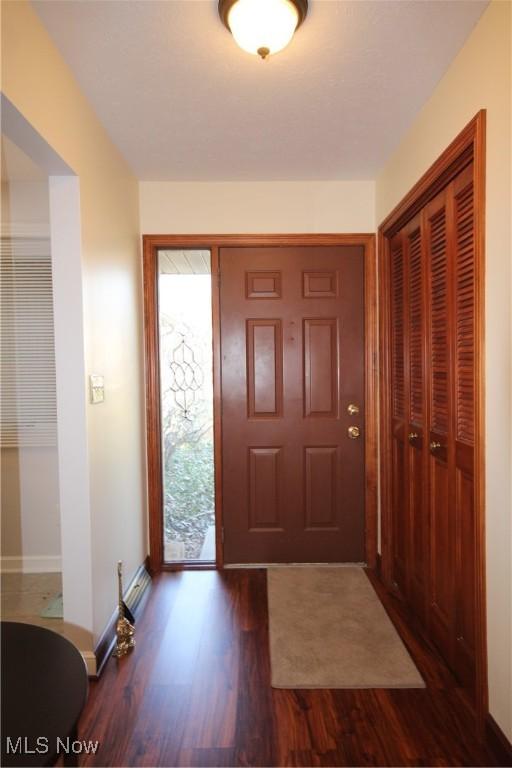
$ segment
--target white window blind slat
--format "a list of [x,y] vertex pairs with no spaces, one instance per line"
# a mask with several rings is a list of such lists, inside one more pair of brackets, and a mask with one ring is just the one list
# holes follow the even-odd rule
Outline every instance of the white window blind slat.
[[43,446],[56,446],[56,393],[52,283],[50,242],[48,238],[26,237],[1,237],[0,242],[0,296],[1,300],[0,323],[1,364],[0,379],[1,390],[0,407],[0,443],[2,447]]

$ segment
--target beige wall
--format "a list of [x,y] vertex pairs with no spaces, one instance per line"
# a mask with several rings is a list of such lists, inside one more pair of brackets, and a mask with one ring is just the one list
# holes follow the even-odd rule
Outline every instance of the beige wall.
[[143,234],[182,233],[314,233],[328,232],[345,233],[372,232],[375,228],[374,182],[369,181],[333,182],[140,182],[141,230]]
[[48,179],[40,180],[11,180],[3,178],[1,184],[1,225],[3,234],[21,235],[45,237],[50,237],[49,203]]
[[89,453],[93,603],[93,633],[96,638],[107,622],[116,603],[116,561],[123,558],[127,580],[146,555],[143,405],[142,381],[143,371],[141,308],[141,269],[139,236],[138,185],[126,164],[110,141],[66,65],[30,6],[25,0],[2,3],[2,91],[33,127],[78,176],[80,187],[82,266],[85,322],[86,372],[105,375],[106,402],[95,406],[87,405],[87,438]]
[[59,571],[61,567],[60,524],[58,484],[58,462],[57,449],[53,447],[32,447],[16,448],[1,448],[1,570],[30,572]]
[[487,108],[486,298],[486,466],[487,595],[490,711],[507,736],[512,739],[512,541],[511,518],[512,507],[511,484],[512,437],[511,424],[511,212],[511,3],[498,0],[492,3],[392,157],[376,181],[377,217],[379,223],[478,110]]

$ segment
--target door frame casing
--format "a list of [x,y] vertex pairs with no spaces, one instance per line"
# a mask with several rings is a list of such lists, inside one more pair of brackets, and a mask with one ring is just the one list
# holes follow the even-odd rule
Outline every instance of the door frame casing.
[[[251,234],[143,235],[144,329],[145,349],[146,417],[149,536],[149,566],[152,573],[167,570],[223,568],[222,461],[222,418],[220,332],[220,249],[225,247],[362,246],[364,250],[365,373],[365,542],[367,567],[375,568],[377,555],[378,455],[378,366],[377,285],[375,233],[356,234]],[[160,404],[160,370],[158,324],[158,291],[157,286],[158,264],[157,251],[164,248],[209,250],[211,254],[212,284],[213,374],[215,493],[216,547],[216,564],[163,563],[163,493]]]
[[485,145],[486,111],[480,110],[378,227],[378,239],[380,370],[379,380],[380,398],[380,447],[381,577],[387,588],[392,588],[392,493],[391,416],[390,407],[392,390],[391,375],[390,241],[393,236],[410,220],[468,164],[473,161],[475,260],[475,447],[474,451],[475,567],[475,617],[476,717],[481,728],[488,711],[485,567],[485,354],[484,346],[485,310]]

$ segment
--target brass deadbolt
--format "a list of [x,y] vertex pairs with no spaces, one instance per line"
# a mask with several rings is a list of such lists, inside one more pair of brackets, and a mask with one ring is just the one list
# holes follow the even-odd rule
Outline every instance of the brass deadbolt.
[[359,413],[359,407],[356,405],[352,403],[348,405],[347,409],[348,415],[353,416]]

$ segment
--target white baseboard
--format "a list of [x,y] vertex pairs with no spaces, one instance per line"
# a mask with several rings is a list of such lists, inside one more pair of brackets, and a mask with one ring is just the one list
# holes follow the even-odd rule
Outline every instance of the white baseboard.
[[39,556],[2,556],[0,559],[0,573],[38,573],[61,572],[62,568],[61,557],[57,555],[52,555],[46,556],[43,555]]
[[97,677],[97,662],[95,653],[92,651],[80,651],[83,657],[87,668],[87,672],[89,677]]

